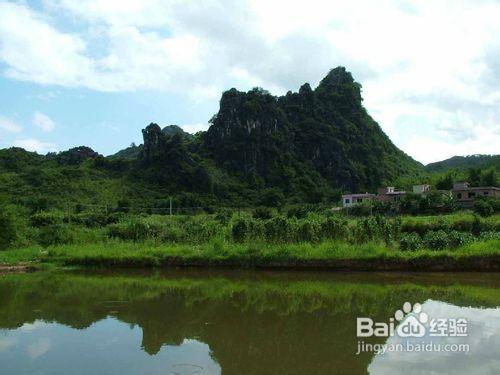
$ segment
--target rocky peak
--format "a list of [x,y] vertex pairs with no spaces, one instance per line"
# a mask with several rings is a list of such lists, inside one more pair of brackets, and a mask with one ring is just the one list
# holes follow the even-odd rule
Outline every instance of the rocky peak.
[[311,87],[309,83],[305,83],[300,87],[299,92],[299,94],[302,95],[308,95],[312,94],[313,90],[312,91]]
[[347,71],[345,67],[339,66],[337,68],[331,69],[327,75],[321,80],[320,85],[329,85],[336,86],[344,84],[350,84],[355,83],[351,73]]
[[171,136],[178,135],[185,137],[189,137],[190,135],[189,133],[185,132],[182,128],[177,125],[167,125],[169,126],[165,126],[162,130],[162,133],[167,136]]
[[142,130],[144,145],[139,155],[139,158],[145,161],[151,161],[157,159],[161,156],[164,151],[166,147],[166,137],[159,125],[155,123],[150,123],[146,128]]
[[60,164],[65,165],[76,165],[81,163],[88,158],[93,159],[102,156],[89,147],[85,146],[79,146],[70,149],[66,151],[61,152],[57,154],[57,158]]
[[331,70],[321,81],[315,91],[320,99],[329,102],[334,105],[339,105],[338,109],[347,108],[351,109],[356,109],[360,108],[362,100],[361,93],[361,84],[355,81],[350,72],[348,72],[344,67],[340,66]]

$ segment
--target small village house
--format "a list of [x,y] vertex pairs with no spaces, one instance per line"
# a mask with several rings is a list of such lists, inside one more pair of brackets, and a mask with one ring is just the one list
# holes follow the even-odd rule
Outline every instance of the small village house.
[[348,194],[342,195],[342,203],[344,208],[353,206],[354,205],[361,203],[364,201],[371,201],[375,199],[375,194],[365,193],[363,194]]
[[478,197],[489,197],[500,198],[500,188],[491,186],[487,187],[471,187],[469,183],[465,182],[460,182],[453,185],[452,193],[457,202],[461,207],[466,208],[472,208],[474,205],[474,200]]
[[378,191],[377,198],[382,201],[387,202],[399,202],[401,199],[406,193],[405,191],[398,191],[393,187],[383,187],[378,189]]
[[[451,194],[462,208],[472,208],[474,205],[474,200],[478,197],[487,197],[500,198],[500,188],[492,186],[480,187],[471,187],[469,183],[465,182],[454,183],[452,191],[451,192],[446,190],[435,190],[436,193],[448,196]],[[378,189],[378,194],[376,195],[368,193],[356,194],[348,194],[342,195],[342,203],[343,207],[351,207],[364,201],[372,201],[376,199],[385,202],[398,202],[405,196],[406,192],[395,190],[395,187],[382,187]],[[414,185],[412,191],[415,194],[424,195],[431,192],[431,185],[427,184],[423,184],[419,185]]]
[[412,189],[414,194],[423,194],[431,191],[431,185],[427,184],[423,184],[421,185],[413,185],[413,189]]

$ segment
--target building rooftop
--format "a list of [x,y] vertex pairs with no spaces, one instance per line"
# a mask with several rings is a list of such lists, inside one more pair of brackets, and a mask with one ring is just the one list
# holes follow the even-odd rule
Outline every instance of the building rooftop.
[[362,197],[375,196],[374,194],[368,193],[359,193],[355,194],[344,194],[341,196],[345,197],[349,196],[350,197]]
[[454,187],[453,189],[454,191],[459,190],[484,190],[488,189],[493,190],[500,190],[500,188],[499,187],[491,186],[473,187],[467,186],[463,186],[465,187]]

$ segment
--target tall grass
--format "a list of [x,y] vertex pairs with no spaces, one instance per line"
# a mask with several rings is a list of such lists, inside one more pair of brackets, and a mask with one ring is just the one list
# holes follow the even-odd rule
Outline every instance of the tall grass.
[[372,242],[356,245],[329,240],[316,244],[307,243],[289,244],[250,243],[241,244],[225,243],[221,241],[212,241],[202,245],[179,244],[173,245],[162,245],[144,242],[140,243],[125,242],[116,240],[98,244],[51,246],[45,249],[41,247],[33,247],[17,250],[9,250],[0,252],[0,263],[16,263],[22,261],[34,261],[72,265],[115,265],[138,266],[157,266],[168,263],[173,260],[205,264],[216,263],[221,261],[244,265],[260,263],[264,264],[278,261],[287,262],[291,264],[303,262],[337,260],[375,260],[380,259],[407,260],[423,258],[429,259],[443,257],[449,257],[454,259],[476,257],[487,257],[500,255],[500,240],[496,239],[468,244],[454,250],[445,250],[433,251],[426,249],[421,249],[411,252],[404,252],[392,247]]

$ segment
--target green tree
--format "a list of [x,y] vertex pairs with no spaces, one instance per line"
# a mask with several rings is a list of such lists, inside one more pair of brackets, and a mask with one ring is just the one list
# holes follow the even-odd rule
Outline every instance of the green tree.
[[439,190],[451,190],[453,187],[453,177],[451,174],[447,174],[447,175],[436,183],[436,188]]
[[11,211],[6,208],[8,207],[2,206],[0,209],[0,251],[10,247],[17,237],[17,232],[15,222],[15,218]]
[[479,168],[470,168],[468,172],[468,181],[471,185],[472,186],[477,186],[481,185],[481,169]]
[[494,209],[490,202],[486,199],[476,199],[474,202],[474,211],[480,215],[484,217],[486,217],[490,216],[494,213]]
[[284,195],[281,189],[275,188],[269,188],[263,190],[260,197],[259,202],[262,206],[273,207],[279,207],[283,205],[284,201]]
[[495,170],[491,169],[490,170],[483,174],[481,180],[482,182],[480,183],[484,186],[497,186],[497,178]]

